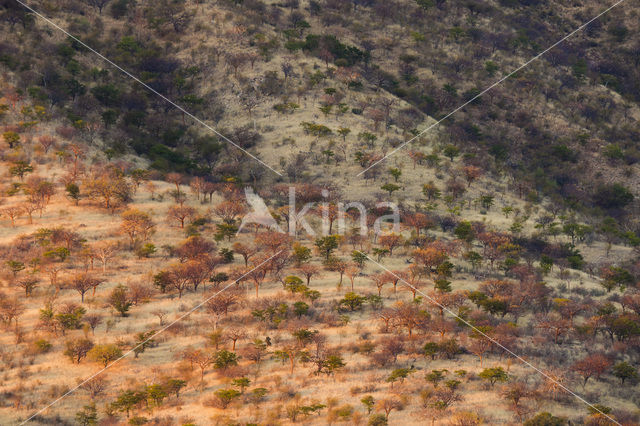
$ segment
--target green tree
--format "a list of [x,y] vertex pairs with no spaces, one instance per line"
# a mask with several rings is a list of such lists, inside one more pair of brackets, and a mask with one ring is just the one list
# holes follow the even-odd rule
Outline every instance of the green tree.
[[216,351],[213,364],[214,368],[223,370],[231,366],[234,366],[238,364],[238,358],[235,353],[224,350],[221,350],[217,352]]
[[93,346],[93,342],[91,340],[84,338],[76,338],[65,342],[65,350],[63,354],[71,359],[71,361],[79,364],[82,358],[86,357],[88,352],[90,351]]
[[185,380],[177,379],[170,379],[165,383],[164,387],[168,393],[172,394],[172,393],[176,395],[176,398],[179,398],[179,394],[182,388],[186,387],[186,382]]
[[375,402],[376,402],[373,396],[371,395],[367,395],[361,399],[361,403],[364,405],[367,410],[367,414],[370,414],[373,409],[375,406]]
[[427,201],[430,201],[439,199],[441,195],[441,190],[437,187],[433,181],[431,181],[423,185],[422,192],[427,199]]
[[423,351],[424,355],[429,357],[433,360],[437,354],[439,350],[439,345],[435,342],[427,342],[423,347]]
[[155,345],[155,341],[151,337],[155,335],[156,332],[153,330],[146,332],[138,332],[135,337],[134,346],[134,357],[138,358],[139,354],[144,353],[146,349]]
[[81,320],[86,311],[83,307],[71,305],[68,305],[63,311],[59,312],[54,315],[52,311],[46,309],[41,311],[41,317],[46,312],[48,316],[52,316],[56,323],[59,327],[64,335],[66,330],[70,330],[77,329],[81,327]]
[[454,230],[454,235],[459,239],[469,243],[475,238],[475,233],[472,226],[471,222],[467,221],[461,221]]
[[16,176],[23,180],[25,175],[34,171],[33,167],[28,162],[20,160],[13,163],[13,164],[9,169],[11,176]]
[[397,381],[400,381],[400,383],[404,383],[403,382],[410,374],[414,372],[414,370],[410,368],[399,368],[393,370],[390,375],[386,378],[386,382],[391,383],[391,387],[393,388],[393,384]]
[[620,232],[617,221],[611,217],[606,217],[598,227],[598,232],[603,235],[607,244],[606,251],[606,255],[608,258],[613,242],[620,236]]
[[488,211],[490,209],[494,202],[494,196],[490,195],[482,195],[480,198],[480,202],[483,208]]
[[108,300],[109,305],[113,307],[122,317],[126,317],[129,310],[133,303],[130,299],[127,288],[122,285],[118,285],[110,294]]
[[453,145],[449,144],[443,150],[443,154],[447,157],[452,161],[460,154],[460,149],[457,147]]
[[[388,422],[387,417],[383,414],[374,414],[369,417],[368,424],[367,422],[368,426],[387,426]],[[419,1],[426,1],[424,0],[416,0]]]
[[346,365],[343,360],[341,356],[333,354],[334,355],[329,355],[326,359],[323,364],[323,370],[327,375],[331,375],[336,371],[342,368]]
[[10,261],[6,261],[6,265],[8,266],[12,273],[14,278],[16,278],[18,273],[23,270],[25,269],[25,265],[23,262],[12,260],[8,260]]
[[162,385],[154,384],[152,385],[148,385],[145,389],[148,399],[150,399],[155,407],[161,407],[163,400],[167,397],[167,393],[165,389]]
[[339,235],[330,235],[323,237],[317,238],[315,241],[315,245],[319,253],[328,261],[330,257],[334,250],[338,248],[339,242]]
[[307,247],[296,242],[293,246],[293,254],[295,261],[298,266],[309,261],[311,258],[311,250]]
[[347,292],[342,300],[341,298],[340,302],[339,302],[341,306],[348,307],[350,311],[354,311],[359,310],[362,306],[366,299],[364,296],[361,296],[353,292]]
[[17,147],[20,142],[20,136],[17,132],[13,131],[7,131],[3,133],[3,137],[5,141],[9,146],[10,149],[13,149]]
[[126,412],[127,418],[129,418],[131,410],[137,405],[146,400],[146,393],[139,391],[127,390],[120,393],[115,401],[111,403],[111,409],[122,412]]
[[238,231],[238,227],[236,225],[227,223],[223,223],[219,224],[216,224],[216,229],[215,238],[218,242],[226,238],[229,242],[235,236]]
[[243,395],[245,388],[246,388],[250,385],[251,381],[248,377],[243,377],[239,378],[233,379],[232,384],[235,386],[240,388],[240,391]]
[[67,197],[74,201],[77,206],[78,204],[81,196],[79,187],[76,183],[71,182],[67,184],[66,184],[65,188],[67,195]]
[[106,369],[109,363],[118,359],[123,355],[122,351],[117,345],[113,344],[103,344],[99,345],[95,345],[88,353],[89,358],[95,361],[103,364]]
[[604,209],[615,209],[624,208],[634,200],[634,195],[630,190],[621,184],[615,182],[614,184],[601,186],[597,189],[593,196],[594,204]]
[[390,168],[389,170],[389,174],[393,177],[395,182],[397,183],[402,174],[402,171],[398,168]]
[[425,380],[433,385],[434,389],[438,387],[440,382],[445,379],[444,378],[448,371],[445,369],[441,369],[443,370],[433,370],[425,375]]
[[338,134],[343,138],[343,142],[346,142],[346,137],[351,133],[351,129],[342,127],[340,127],[337,131]]
[[363,268],[364,264],[368,258],[365,254],[357,250],[354,250],[351,255],[352,261],[358,265],[358,267]]
[[96,408],[94,403],[83,407],[83,409],[77,412],[75,416],[77,423],[84,426],[96,425],[98,417]]
[[615,266],[609,266],[602,269],[601,272],[602,281],[599,283],[604,287],[607,292],[609,292],[617,286],[620,286],[621,290],[624,290],[625,287],[633,283],[634,279],[631,273],[627,270],[623,268]]
[[293,304],[294,310],[294,314],[299,318],[308,313],[309,309],[309,305],[307,303],[300,301],[298,301]]
[[292,293],[299,293],[303,291],[306,287],[302,279],[293,275],[291,275],[284,278],[283,282],[283,286]]
[[483,370],[483,371],[479,373],[479,377],[489,382],[492,388],[496,382],[506,382],[509,378],[507,374],[502,367],[495,367],[493,368],[487,368]]
[[530,419],[524,422],[524,426],[563,426],[567,425],[567,420],[563,418],[554,416],[547,412],[543,412],[538,414]]
[[624,382],[628,379],[634,380],[638,378],[638,374],[637,370],[633,366],[626,362],[622,361],[613,366],[613,375],[621,380],[621,385],[624,385]]
[[465,253],[464,252],[463,256],[472,266],[474,270],[481,266],[483,259],[482,255],[477,252],[473,251],[469,251]]
[[214,393],[217,398],[220,405],[222,409],[226,409],[233,401],[234,399],[238,398],[242,393],[234,389],[219,389]]
[[383,185],[382,184],[381,189],[389,193],[389,196],[391,196],[393,192],[397,191],[401,189],[401,187],[395,184],[391,183],[387,183]]

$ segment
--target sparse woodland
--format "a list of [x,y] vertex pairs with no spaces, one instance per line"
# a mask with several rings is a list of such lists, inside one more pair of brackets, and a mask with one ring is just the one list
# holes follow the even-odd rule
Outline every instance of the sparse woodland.
[[[640,229],[638,219],[638,120],[640,111],[638,16],[631,3],[614,10],[478,99],[480,91],[603,10],[600,2],[525,0],[302,0],[137,0],[94,0],[32,1],[29,5],[225,136],[220,137],[12,0],[2,0],[0,10],[0,423],[75,425],[425,424],[630,425],[640,424]],[[263,199],[277,224],[295,236],[254,224],[239,230],[243,217],[252,210],[244,194],[248,186]],[[399,228],[386,221],[377,233],[373,221],[391,212],[381,201],[399,205]],[[340,205],[358,201],[366,208],[366,232],[356,207],[340,215]],[[424,134],[420,131],[472,98],[471,104]],[[291,218],[311,202],[305,218],[315,235]],[[229,143],[226,138],[283,174],[274,173]],[[416,139],[380,164],[370,167],[411,137]]]

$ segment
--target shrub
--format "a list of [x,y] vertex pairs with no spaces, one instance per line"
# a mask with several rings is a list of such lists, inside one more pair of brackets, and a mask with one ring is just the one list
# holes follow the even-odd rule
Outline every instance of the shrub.
[[39,339],[33,343],[36,352],[41,354],[46,353],[50,351],[52,347],[51,343],[44,339]]
[[634,200],[634,196],[628,188],[619,183],[615,183],[610,185],[601,185],[596,191],[593,196],[593,201],[595,205],[605,209],[611,209],[622,208],[628,205]]

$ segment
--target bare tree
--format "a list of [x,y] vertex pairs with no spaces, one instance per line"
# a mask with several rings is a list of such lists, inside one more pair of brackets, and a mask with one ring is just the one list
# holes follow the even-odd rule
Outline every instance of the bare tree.
[[15,228],[15,221],[24,211],[22,207],[20,206],[10,206],[0,210],[0,215],[10,218],[11,223],[13,228],[14,226]]
[[241,328],[237,327],[232,327],[225,330],[225,333],[228,339],[232,341],[232,351],[235,351],[236,346],[236,342],[240,339],[241,339],[245,338],[247,334],[246,331]]
[[88,324],[92,331],[92,334],[95,334],[95,330],[102,322],[102,316],[98,314],[88,314],[83,317],[84,322]]
[[69,285],[72,289],[76,290],[81,296],[81,301],[84,302],[84,298],[85,294],[89,289],[93,288],[95,293],[95,289],[105,280],[86,274],[78,274],[73,277]]
[[186,219],[192,217],[196,214],[196,210],[192,207],[186,206],[174,205],[169,208],[167,212],[167,216],[169,219],[176,220],[180,223],[180,227],[184,229],[184,224]]
[[164,319],[168,314],[168,312],[163,310],[158,309],[151,312],[151,313],[159,319],[159,325],[162,326],[164,325]]
[[113,241],[104,240],[94,243],[91,247],[91,249],[95,255],[96,258],[99,259],[102,265],[102,270],[105,274],[106,270],[107,263],[115,257],[119,249],[117,242]]

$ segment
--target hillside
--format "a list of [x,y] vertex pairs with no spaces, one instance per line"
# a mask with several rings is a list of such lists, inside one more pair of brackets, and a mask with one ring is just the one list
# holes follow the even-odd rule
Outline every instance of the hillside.
[[[0,1],[0,126],[0,366],[0,424],[337,424],[639,424],[640,290],[638,204],[639,52],[637,13],[631,0],[611,9],[598,2],[394,0],[338,1],[69,0],[29,2],[30,11],[15,0]],[[603,15],[534,61],[528,61],[604,11]],[[269,211],[260,213],[263,224],[243,223],[264,202]]]

